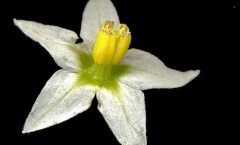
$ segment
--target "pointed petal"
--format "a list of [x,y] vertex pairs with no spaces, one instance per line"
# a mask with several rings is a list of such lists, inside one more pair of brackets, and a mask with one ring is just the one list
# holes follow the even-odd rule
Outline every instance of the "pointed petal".
[[67,68],[68,69],[77,71],[79,68],[79,63],[80,63],[78,59],[77,52],[76,54],[77,48],[75,44],[74,44],[77,39],[78,39],[77,34],[69,30],[55,26],[46,25],[39,23],[31,21],[19,20],[14,19],[14,24],[20,28],[25,34],[35,41],[39,42],[51,55],[59,66],[63,68]]
[[87,4],[83,13],[81,29],[80,36],[84,41],[85,42],[89,44],[89,48],[91,48],[92,49],[94,44],[101,25],[102,25],[104,21],[114,21],[116,27],[117,26],[118,26],[120,22],[119,21],[118,15],[116,10],[114,6],[110,0],[89,0],[89,1]]
[[200,71],[198,70],[191,70],[184,72],[179,71],[166,67],[163,62],[161,62],[158,58],[147,52],[136,49],[130,49],[122,61],[122,64],[125,64],[131,66],[133,68],[130,73],[127,74],[120,78],[120,82],[124,82],[123,83],[136,88],[143,90],[154,88],[173,88],[180,87],[185,85],[199,75]]
[[63,42],[70,43],[74,43],[77,41],[78,37],[76,33],[72,31],[56,26],[48,25],[46,25],[32,21],[20,20],[14,19],[14,24],[20,28],[24,33],[34,40],[39,42],[49,40],[47,41],[59,42],[59,43]]
[[133,89],[123,84],[119,83],[119,89],[117,90],[111,90],[103,88],[100,88],[98,92],[97,90],[98,108],[101,113],[116,137],[121,144],[134,145],[138,144],[139,145],[146,145],[146,120],[145,107],[144,94],[139,90]]
[[68,72],[63,70],[59,70],[52,76],[43,89],[37,99],[26,121],[24,126],[23,133],[27,133],[49,127],[62,122],[86,110],[90,107],[92,100],[95,94],[94,92],[94,88],[87,86],[76,87],[75,82],[77,78],[77,74]]
[[78,37],[76,33],[72,31],[56,26],[46,25],[39,23],[31,21],[20,20],[14,19],[14,24],[20,28],[23,32],[34,40],[39,42],[40,41],[45,41],[47,40],[56,42],[60,42],[74,43],[77,41]]

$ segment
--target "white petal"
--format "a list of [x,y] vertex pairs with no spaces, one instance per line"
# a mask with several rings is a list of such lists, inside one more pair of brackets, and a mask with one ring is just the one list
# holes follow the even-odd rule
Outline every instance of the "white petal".
[[59,70],[52,76],[43,89],[37,99],[26,121],[24,126],[23,133],[33,132],[34,131],[49,127],[62,122],[84,111],[90,107],[93,98],[95,94],[93,87],[87,86],[76,87],[75,82],[77,78],[77,74],[68,72],[63,70]]
[[77,34],[69,30],[55,26],[46,25],[39,23],[31,21],[19,20],[14,19],[14,21],[15,25],[19,27],[25,34],[34,40],[40,43],[49,52],[56,62],[60,67],[65,68],[76,71],[79,69],[79,65],[80,63],[76,52],[77,48],[75,44],[74,44],[77,39],[78,39]]
[[39,42],[44,41],[49,41],[60,42],[74,43],[77,41],[78,37],[76,33],[72,31],[56,26],[46,25],[39,23],[33,21],[19,20],[14,19],[14,24],[20,28],[24,33],[34,40]]
[[87,4],[83,13],[81,29],[80,36],[84,41],[84,42],[88,43],[90,48],[93,48],[94,43],[101,26],[102,25],[104,21],[114,21],[116,27],[117,26],[118,26],[120,22],[119,21],[118,15],[116,10],[114,6],[110,0],[89,0],[89,2]]
[[117,90],[113,90],[109,89],[101,88],[97,91],[97,97],[99,104],[98,103],[98,108],[101,113],[116,137],[121,144],[132,145],[146,145],[146,120],[145,107],[144,94],[139,90],[133,89],[123,84],[119,83],[119,89]]
[[161,62],[158,58],[147,52],[136,49],[130,49],[124,58],[121,63],[127,65],[132,66],[133,69],[131,71],[120,78],[120,82],[122,82],[130,86],[135,87],[141,90],[144,90],[154,88],[173,88],[180,87],[185,85],[199,75],[200,71],[198,70],[191,70],[184,72],[179,71],[166,67],[163,62]]

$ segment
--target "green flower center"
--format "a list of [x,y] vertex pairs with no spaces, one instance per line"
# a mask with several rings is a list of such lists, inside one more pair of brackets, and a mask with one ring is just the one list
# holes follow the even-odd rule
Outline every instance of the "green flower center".
[[116,91],[118,90],[118,81],[120,77],[127,73],[131,70],[129,66],[121,64],[108,65],[98,64],[94,63],[92,55],[87,53],[83,51],[78,51],[77,53],[79,57],[80,63],[81,65],[79,66],[81,70],[81,71],[78,72],[78,78],[75,85],[77,86],[84,85],[89,85],[102,87],[110,89]]

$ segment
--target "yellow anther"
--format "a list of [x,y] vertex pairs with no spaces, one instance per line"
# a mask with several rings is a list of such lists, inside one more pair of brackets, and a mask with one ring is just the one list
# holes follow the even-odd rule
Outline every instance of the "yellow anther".
[[131,35],[129,31],[129,28],[124,24],[120,24],[117,29],[114,29],[114,22],[112,21],[105,21],[102,25],[100,29],[99,33],[95,42],[93,50],[93,57],[96,64],[115,64],[119,63],[124,56],[126,52],[129,47],[131,40]]

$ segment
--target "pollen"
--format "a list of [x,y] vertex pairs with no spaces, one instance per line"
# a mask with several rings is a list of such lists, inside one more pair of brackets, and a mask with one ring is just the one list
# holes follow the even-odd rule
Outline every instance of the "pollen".
[[129,29],[126,24],[121,24],[116,28],[114,28],[114,22],[112,21],[105,21],[102,25],[99,32],[94,45],[93,52],[93,58],[95,63],[98,64],[104,64],[106,65],[117,64],[121,61],[129,47],[131,40],[131,32],[130,34]]

